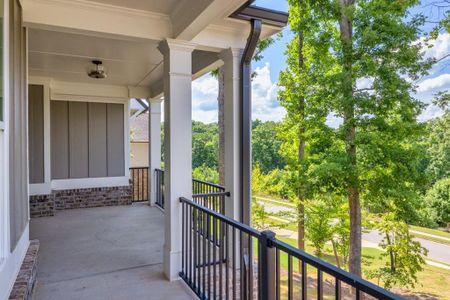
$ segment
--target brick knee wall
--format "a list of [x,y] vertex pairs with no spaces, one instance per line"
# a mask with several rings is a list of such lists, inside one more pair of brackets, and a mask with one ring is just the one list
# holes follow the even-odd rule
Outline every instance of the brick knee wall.
[[72,209],[79,208],[102,207],[107,206],[128,205],[132,203],[131,192],[130,186],[121,186],[119,187],[112,187],[90,188],[53,191],[56,210]]
[[53,216],[55,212],[55,205],[54,196],[55,195],[52,194],[48,195],[36,195],[30,196],[30,214],[31,218]]
[[25,257],[22,264],[9,298],[9,300],[29,300],[33,299],[33,293],[36,280],[37,266],[37,259],[39,247],[39,240],[31,240],[30,244]]
[[38,217],[53,216],[56,210],[60,210],[81,208],[102,207],[107,206],[130,205],[132,201],[131,189],[130,186],[120,186],[118,187],[109,187],[91,188],[62,190],[55,190],[49,195],[40,195],[30,196],[30,216],[33,218]]

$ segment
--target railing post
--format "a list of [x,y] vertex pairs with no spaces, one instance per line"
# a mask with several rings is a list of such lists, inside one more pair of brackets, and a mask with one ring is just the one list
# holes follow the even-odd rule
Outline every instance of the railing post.
[[276,248],[274,247],[272,242],[275,238],[276,235],[273,231],[268,230],[261,232],[260,251],[260,259],[261,257],[259,277],[260,283],[260,300],[272,300],[276,299]]

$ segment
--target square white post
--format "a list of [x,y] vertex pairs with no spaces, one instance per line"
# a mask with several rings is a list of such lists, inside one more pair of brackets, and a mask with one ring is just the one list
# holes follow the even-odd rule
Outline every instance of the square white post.
[[192,79],[192,55],[195,45],[185,41],[167,39],[159,44],[159,49],[164,57],[164,96],[165,164],[165,172],[164,176],[165,189],[164,193],[165,201],[165,235],[163,268],[166,276],[170,281],[178,279],[181,270],[182,230],[182,208],[179,197],[192,197],[192,101],[191,97]]
[[162,99],[149,99],[149,134],[148,138],[149,146],[148,144],[149,160],[148,181],[149,205],[155,205],[156,199],[156,191],[157,189],[155,175],[155,170],[161,168],[161,105]]
[[230,192],[230,198],[225,201],[225,214],[229,217],[241,221],[241,197],[239,187],[241,183],[240,164],[240,131],[240,63],[243,51],[242,49],[236,49],[230,48],[221,52],[219,56],[224,62],[224,104],[225,150],[225,184],[226,190]]

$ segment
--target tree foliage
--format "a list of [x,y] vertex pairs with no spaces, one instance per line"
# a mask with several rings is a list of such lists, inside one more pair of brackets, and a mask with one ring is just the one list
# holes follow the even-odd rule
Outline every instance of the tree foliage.
[[259,120],[255,120],[253,123],[252,138],[252,155],[253,165],[260,165],[262,173],[267,173],[275,169],[284,169],[284,159],[280,154],[281,140],[276,137],[276,133],[277,123],[269,121],[267,122],[263,122]]
[[430,190],[427,191],[425,198],[425,200],[429,214],[429,218],[438,225],[443,226],[447,226],[447,224],[450,224],[450,177],[439,180],[435,183]]
[[393,213],[386,213],[377,222],[375,228],[379,230],[384,238],[379,245],[385,251],[381,254],[388,259],[385,266],[373,272],[368,273],[368,278],[377,278],[382,281],[385,288],[390,289],[395,286],[408,287],[413,287],[417,281],[417,273],[422,270],[425,263],[423,256],[427,256],[427,250],[421,246],[419,242],[413,240],[409,232],[408,225],[401,221],[397,220]]
[[[420,27],[426,20],[421,16],[409,16],[409,9],[419,1],[361,0],[343,0],[301,1],[303,9],[299,6],[300,0],[290,2],[291,26],[295,30],[302,28],[304,35],[304,69],[298,69],[298,41],[290,43],[287,50],[288,69],[279,76],[283,88],[280,93],[280,101],[287,111],[284,129],[285,140],[292,142],[282,145],[287,165],[304,169],[296,180],[305,182],[301,185],[310,195],[328,193],[348,197],[350,216],[350,271],[360,274],[361,244],[361,216],[360,205],[381,211],[391,210],[406,216],[416,201],[410,201],[418,196],[418,189],[424,177],[418,171],[419,151],[410,145],[410,141],[420,135],[423,128],[416,120],[424,106],[412,96],[415,88],[413,81],[426,74],[432,62],[422,59],[421,45],[416,42],[420,36]],[[296,149],[299,139],[295,128],[305,127],[306,151],[306,161],[296,164]],[[299,95],[305,97],[305,111],[303,116],[299,115]],[[326,118],[334,117],[338,121],[330,127]]]

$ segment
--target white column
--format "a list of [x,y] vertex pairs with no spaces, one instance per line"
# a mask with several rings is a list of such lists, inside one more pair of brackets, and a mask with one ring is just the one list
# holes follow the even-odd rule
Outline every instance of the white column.
[[149,205],[154,206],[156,199],[156,192],[155,169],[161,169],[161,105],[162,99],[149,99],[149,134],[148,139],[149,143],[148,147],[149,157],[149,172],[148,179]]
[[240,220],[240,211],[241,197],[239,188],[241,175],[240,172],[240,62],[243,50],[230,48],[222,51],[219,57],[224,61],[224,111],[225,133],[225,184],[226,190],[230,192],[231,196],[225,203],[225,214],[230,217],[236,220]]
[[164,57],[164,95],[165,165],[165,236],[163,268],[165,274],[169,280],[175,280],[179,278],[178,274],[181,269],[181,262],[182,220],[180,197],[192,197],[192,115],[191,111],[192,103],[191,95],[192,79],[192,52],[196,46],[192,43],[178,40],[165,40],[158,46]]

